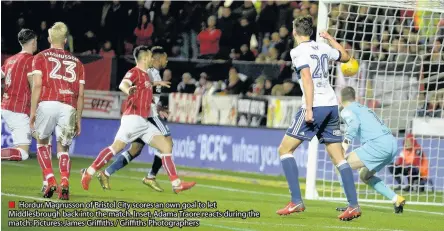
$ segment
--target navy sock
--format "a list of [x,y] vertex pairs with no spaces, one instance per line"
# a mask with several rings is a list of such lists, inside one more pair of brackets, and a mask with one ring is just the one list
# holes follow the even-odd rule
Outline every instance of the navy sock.
[[124,167],[130,162],[134,159],[128,152],[129,151],[126,151],[117,156],[117,157],[112,164],[107,167],[105,171],[105,174],[109,176],[113,174]]
[[298,179],[298,170],[295,159],[294,158],[292,154],[285,154],[281,156],[280,157],[282,166],[291,192],[291,201],[296,204],[298,204],[302,202],[300,187]]
[[155,177],[159,171],[162,166],[162,159],[157,155],[154,156],[154,160],[152,166],[152,167],[148,175],[149,178],[155,178]]
[[343,162],[339,163],[337,167],[340,173],[342,179],[344,191],[348,201],[350,207],[356,207],[358,206],[357,195],[355,186],[353,176],[352,170],[349,164],[344,160]]

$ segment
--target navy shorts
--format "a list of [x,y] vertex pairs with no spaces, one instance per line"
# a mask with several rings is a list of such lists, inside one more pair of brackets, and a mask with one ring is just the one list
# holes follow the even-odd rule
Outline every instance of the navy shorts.
[[[157,116],[153,117],[149,117],[148,120],[148,121],[157,127],[162,134],[162,135],[167,136],[171,136],[171,134],[169,128],[164,120]],[[141,144],[144,144],[143,140],[139,138],[134,141]]]
[[296,138],[300,140],[309,141],[316,135],[320,143],[339,143],[343,141],[342,132],[341,134],[340,128],[339,111],[338,106],[325,106],[321,107],[313,107],[313,116],[314,120],[313,123],[306,123],[305,118],[306,108],[300,108],[290,126],[286,131],[286,135]]

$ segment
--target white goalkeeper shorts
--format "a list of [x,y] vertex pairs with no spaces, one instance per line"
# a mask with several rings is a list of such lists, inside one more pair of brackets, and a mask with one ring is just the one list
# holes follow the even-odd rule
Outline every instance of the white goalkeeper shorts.
[[39,103],[36,114],[35,131],[39,139],[45,139],[51,136],[55,128],[57,141],[61,143],[63,146],[67,146],[71,145],[72,141],[75,136],[76,132],[76,109],[70,105],[66,104],[56,101],[44,101]]
[[32,137],[31,136],[30,122],[30,118],[27,114],[23,113],[12,112],[12,111],[2,109],[1,112],[2,117],[10,131],[12,136],[14,146],[25,145],[30,145]]
[[121,119],[121,124],[117,133],[114,139],[121,141],[125,143],[130,143],[134,141],[140,137],[144,143],[149,144],[154,136],[163,135],[158,128],[146,119],[138,115],[124,115]]

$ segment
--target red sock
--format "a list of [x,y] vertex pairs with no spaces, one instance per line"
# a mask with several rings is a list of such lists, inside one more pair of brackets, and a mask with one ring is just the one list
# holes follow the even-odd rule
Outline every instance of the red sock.
[[62,181],[66,180],[67,181],[69,180],[70,172],[71,161],[68,153],[66,152],[61,152],[57,154],[57,155],[59,159],[59,168],[62,180]]
[[106,147],[108,148],[103,149],[99,154],[91,166],[94,170],[98,170],[104,166],[113,156],[115,154],[114,149],[113,151],[111,147]]
[[174,181],[174,180],[178,179],[178,177],[176,171],[175,165],[172,159],[172,154],[161,154],[162,164],[167,173],[170,180],[170,181]]
[[49,154],[48,146],[46,145],[38,145],[37,152],[37,158],[40,166],[43,172],[44,178],[47,180],[54,177],[52,166],[52,162],[50,157]]
[[22,159],[21,153],[19,149],[15,148],[3,148],[5,149],[1,149],[1,160],[17,161],[21,161]]
[[52,160],[52,146],[50,143],[48,146],[49,155]]

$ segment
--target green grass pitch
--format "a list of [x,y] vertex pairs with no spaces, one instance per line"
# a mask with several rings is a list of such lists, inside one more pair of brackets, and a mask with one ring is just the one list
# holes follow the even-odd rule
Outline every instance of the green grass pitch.
[[[338,202],[305,200],[307,209],[304,213],[281,217],[276,215],[275,211],[285,205],[289,199],[289,193],[283,178],[230,172],[179,168],[179,175],[182,173],[184,179],[197,181],[197,186],[191,190],[177,195],[172,192],[167,177],[162,173],[158,178],[165,192],[161,193],[155,192],[141,183],[142,178],[150,165],[141,163],[132,163],[126,168],[111,177],[111,191],[102,191],[96,177],[92,180],[89,191],[85,191],[81,188],[79,170],[91,163],[93,159],[72,158],[72,171],[70,183],[71,197],[71,202],[106,201],[151,202],[172,202],[217,201],[217,209],[194,209],[194,211],[245,211],[254,210],[260,212],[260,218],[199,218],[199,227],[181,229],[188,230],[198,230],[271,231],[275,229],[284,230],[366,230],[370,231],[379,230],[427,231],[444,230],[444,206],[429,206],[407,205],[403,214],[394,214],[390,204],[377,204],[361,203],[363,216],[350,222],[342,222],[337,219],[338,214],[334,207],[345,204]],[[8,201],[44,201],[40,194],[41,182],[41,176],[40,169],[35,158],[22,162],[5,162],[1,163],[2,221],[1,230],[10,231],[16,230],[35,231],[59,230],[62,228],[39,227],[28,227],[24,228],[8,227],[8,222],[19,218],[8,218]],[[76,228],[63,228],[69,230],[162,230],[170,230],[170,228],[156,228],[152,227],[132,228],[118,226],[113,228],[98,228],[94,227]],[[55,159],[52,166],[57,167],[58,163]],[[50,200],[58,201],[55,196]],[[177,209],[171,209],[166,211],[177,211]]]

